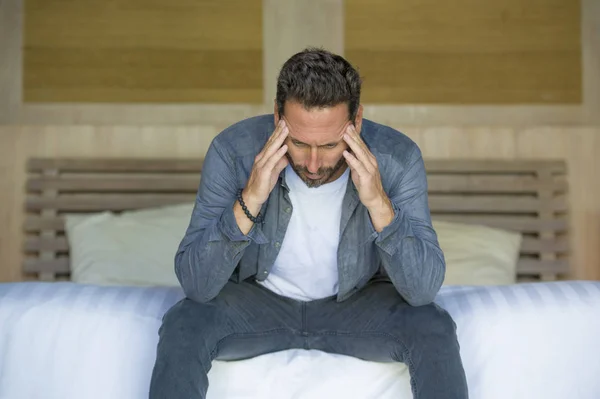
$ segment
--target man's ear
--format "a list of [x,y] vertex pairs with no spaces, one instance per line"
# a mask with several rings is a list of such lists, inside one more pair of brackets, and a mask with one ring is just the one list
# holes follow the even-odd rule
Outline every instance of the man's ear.
[[363,108],[362,104],[359,104],[354,122],[354,125],[356,130],[360,135],[362,124],[363,112]]

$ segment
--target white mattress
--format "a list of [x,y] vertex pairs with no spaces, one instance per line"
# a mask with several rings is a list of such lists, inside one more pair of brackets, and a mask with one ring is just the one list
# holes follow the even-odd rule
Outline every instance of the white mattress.
[[[182,296],[180,290],[172,288],[95,287],[67,283],[0,283],[0,398],[5,399],[91,399],[146,398],[162,314]],[[436,300],[451,313],[458,325],[461,351],[466,370],[471,399],[562,399],[566,398],[597,399],[600,395],[600,282],[554,282],[497,287],[444,287]],[[208,398],[258,399],[313,398],[411,398],[408,370],[401,364],[380,364],[314,351],[290,350],[237,362],[215,362],[209,375],[210,385]]]

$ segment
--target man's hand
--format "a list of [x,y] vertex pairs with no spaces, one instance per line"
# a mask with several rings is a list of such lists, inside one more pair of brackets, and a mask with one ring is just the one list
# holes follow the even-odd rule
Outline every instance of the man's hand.
[[[263,203],[267,200],[277,181],[280,172],[290,163],[285,156],[288,146],[283,144],[288,134],[288,129],[282,118],[261,152],[255,158],[253,166],[246,186],[242,192],[242,197],[246,206],[251,214],[256,217],[261,209]],[[246,235],[252,227],[253,223],[245,214],[242,209],[240,204],[236,201],[234,208],[234,213],[241,231]]]
[[383,188],[376,158],[370,151],[356,130],[353,125],[349,125],[344,135],[344,139],[353,153],[346,150],[343,154],[351,170],[352,179],[358,191],[360,200],[369,211],[375,230],[379,232],[393,220],[394,214],[391,202],[388,197]]

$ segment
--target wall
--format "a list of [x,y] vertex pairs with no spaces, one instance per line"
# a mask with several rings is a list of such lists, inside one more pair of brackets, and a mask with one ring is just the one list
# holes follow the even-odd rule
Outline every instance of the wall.
[[[109,104],[101,103],[24,103],[22,89],[23,0],[5,0],[0,3],[0,124],[23,125],[79,124],[110,125],[135,124],[159,125],[202,124],[209,125],[231,123],[243,117],[271,110],[275,91],[274,85],[278,69],[288,56],[308,45],[317,45],[344,54],[347,40],[355,30],[345,12],[356,0],[346,2],[341,0],[262,0],[262,41],[263,105],[242,103],[223,105],[212,103],[172,103],[154,104],[132,103]],[[366,103],[366,115],[385,123],[423,126],[436,125],[551,125],[595,125],[600,123],[600,53],[600,2],[593,0],[580,0],[581,60],[581,103],[542,104],[528,103],[498,105],[479,103],[474,105],[422,103],[386,104]],[[395,0],[378,0],[377,5],[393,4]],[[566,5],[572,0],[559,0]],[[521,0],[528,3],[532,0]]]
[[[341,0],[263,0],[262,104],[245,103],[222,105],[211,103],[172,104],[33,103],[23,101],[22,75],[23,65],[22,0],[5,0],[0,3],[0,193],[0,226],[0,281],[19,280],[24,171],[26,159],[33,156],[128,156],[199,157],[203,155],[211,139],[224,127],[244,117],[271,111],[275,78],[280,65],[289,55],[307,45],[320,45],[344,54],[347,25],[344,9],[347,4]],[[572,211],[572,244],[575,268],[573,277],[600,279],[600,218],[600,186],[597,175],[600,170],[596,155],[600,153],[600,14],[600,1],[581,0],[581,102],[572,104],[452,105],[430,104],[365,104],[365,117],[394,126],[416,140],[426,157],[465,158],[558,158],[567,160],[570,173],[570,204]]]

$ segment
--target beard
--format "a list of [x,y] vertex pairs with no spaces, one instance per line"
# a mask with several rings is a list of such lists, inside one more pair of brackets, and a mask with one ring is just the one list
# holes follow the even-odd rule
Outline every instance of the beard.
[[319,168],[316,174],[320,175],[321,177],[317,179],[311,179],[306,176],[311,174],[306,167],[304,167],[294,164],[289,154],[285,153],[291,167],[302,181],[310,188],[315,188],[319,187],[324,184],[328,183],[333,176],[343,167],[347,165],[345,158],[342,156],[338,162],[332,167]]

